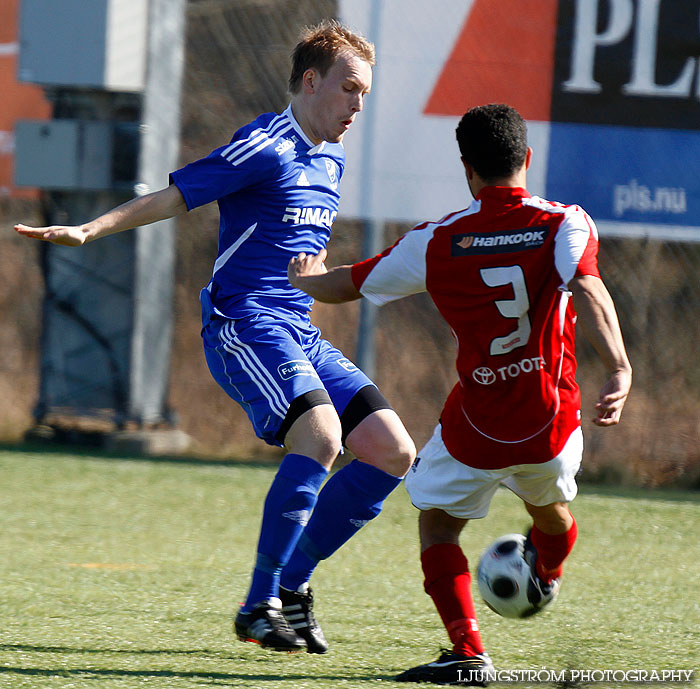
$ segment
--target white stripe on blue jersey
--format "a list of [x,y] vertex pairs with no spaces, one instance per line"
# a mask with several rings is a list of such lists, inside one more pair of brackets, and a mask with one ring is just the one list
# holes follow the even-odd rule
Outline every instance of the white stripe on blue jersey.
[[237,142],[223,151],[221,155],[234,165],[238,165],[248,159],[253,155],[275,141],[284,134],[293,129],[292,123],[285,117],[281,116],[272,121],[274,122],[264,130],[258,130],[245,140]]
[[344,151],[341,143],[323,142],[315,146],[296,120],[290,105],[282,114],[266,113],[237,131],[231,141],[205,157],[173,172],[170,178],[183,194],[189,210],[216,201],[220,212],[218,252],[214,267],[213,284],[210,290],[215,308],[230,317],[235,313],[259,309],[261,304],[274,308],[280,307],[307,314],[314,302],[309,296],[291,286],[287,278],[287,268],[290,258],[300,253],[316,254],[326,246],[339,205],[339,184],[344,168]]
[[257,152],[276,139],[281,129],[288,130],[292,127],[289,122],[280,122],[274,130],[270,131],[260,131],[257,135],[246,140],[234,150],[224,157],[231,163],[238,164],[244,155],[246,160],[250,155],[251,150]]
[[267,127],[263,128],[262,127],[252,130],[247,137],[233,142],[221,152],[221,155],[226,158],[239,149],[249,146],[252,142],[256,142],[267,133],[268,135],[271,130],[286,120],[284,113],[282,113],[271,120]]
[[220,268],[224,265],[235,252],[251,235],[257,226],[257,223],[255,223],[247,228],[245,232],[224,252],[218,257],[214,265],[213,272],[214,276]]
[[228,160],[234,165],[238,165],[244,162],[261,150],[272,144],[280,137],[293,129],[293,125],[290,122],[287,126],[263,140],[259,145],[249,151],[244,155],[237,154],[233,156],[229,156]]

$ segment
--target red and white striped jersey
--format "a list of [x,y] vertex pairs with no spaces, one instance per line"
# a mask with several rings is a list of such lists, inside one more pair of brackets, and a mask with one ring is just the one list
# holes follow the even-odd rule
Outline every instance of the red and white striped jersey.
[[457,343],[457,371],[460,378],[447,399],[441,415],[443,441],[452,456],[470,466],[486,469],[548,461],[558,454],[573,430],[580,425],[580,393],[574,377],[576,372],[574,326],[576,317],[567,287],[573,277],[583,275],[599,276],[597,264],[598,236],[594,222],[580,207],[550,202],[530,195],[524,188],[485,187],[467,209],[446,216],[438,222],[419,225],[378,256],[353,265],[352,277],[357,290],[378,305],[412,294],[427,291],[452,330]]

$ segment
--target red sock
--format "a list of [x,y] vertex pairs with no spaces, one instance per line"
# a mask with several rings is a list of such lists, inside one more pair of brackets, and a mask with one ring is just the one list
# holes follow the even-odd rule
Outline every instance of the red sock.
[[536,565],[538,574],[547,584],[553,579],[562,576],[563,563],[573,548],[578,533],[575,519],[567,532],[555,535],[546,534],[533,525],[531,535],[531,540],[537,551],[538,556]]
[[469,656],[484,652],[471,593],[471,576],[469,572],[467,559],[458,545],[444,543],[431,546],[422,553],[421,562],[425,578],[424,584],[425,590],[431,597],[439,613],[453,645],[453,652]]

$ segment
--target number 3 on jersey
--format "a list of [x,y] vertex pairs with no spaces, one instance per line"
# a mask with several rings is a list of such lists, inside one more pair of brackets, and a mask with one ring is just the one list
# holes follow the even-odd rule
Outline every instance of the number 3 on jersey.
[[507,335],[493,339],[490,344],[490,355],[506,354],[519,347],[525,346],[531,333],[531,326],[528,311],[530,307],[523,270],[518,264],[514,266],[485,268],[480,270],[481,277],[485,284],[490,287],[512,286],[515,299],[495,301],[495,304],[500,314],[505,318],[518,320],[517,328]]

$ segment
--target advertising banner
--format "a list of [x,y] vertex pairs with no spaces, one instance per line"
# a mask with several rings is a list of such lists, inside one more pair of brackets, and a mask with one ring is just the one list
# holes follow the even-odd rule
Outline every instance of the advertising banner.
[[18,31],[19,0],[0,0],[0,92],[2,96],[2,107],[0,107],[0,196],[31,197],[36,195],[36,191],[16,188],[13,181],[15,142],[14,128],[17,120],[27,118],[45,119],[49,117],[51,112],[50,104],[46,100],[41,87],[17,82],[17,62],[19,50]]
[[535,153],[527,181],[531,192],[562,203],[578,203],[593,216],[603,233],[676,239],[700,239],[700,0],[438,0],[432,3],[412,0],[340,0],[341,19],[374,40],[378,51],[374,86],[363,113],[345,140],[348,160],[340,215],[414,222],[434,219],[468,204],[470,198],[453,133],[461,115],[472,106],[500,101],[516,107],[528,122],[528,136]]

